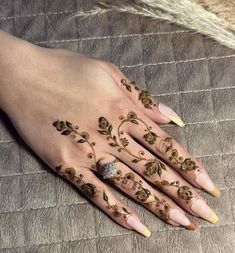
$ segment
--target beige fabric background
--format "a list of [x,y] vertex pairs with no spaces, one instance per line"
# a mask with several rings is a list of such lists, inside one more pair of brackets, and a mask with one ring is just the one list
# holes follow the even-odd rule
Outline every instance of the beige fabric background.
[[213,225],[195,218],[201,227],[195,232],[173,227],[161,221],[148,211],[119,193],[116,194],[135,209],[153,232],[149,240],[114,223],[102,212],[92,205],[73,187],[53,173],[27,147],[19,137],[4,113],[0,111],[0,253],[73,253],[100,253],[110,252],[125,253],[186,252],[235,253],[235,247],[235,97],[235,52],[225,48],[199,35],[180,27],[138,17],[120,14],[110,14],[90,19],[68,21],[68,16],[75,11],[92,7],[95,2],[88,0],[0,0],[0,28],[39,45],[49,47],[63,47],[108,60],[118,65],[129,78],[137,81],[141,87],[147,89],[161,101],[174,108],[182,117],[187,124],[185,128],[167,125],[163,128],[177,139],[208,168],[209,174],[222,190],[222,196],[217,200],[207,194],[203,194],[210,204],[220,216],[219,224]]

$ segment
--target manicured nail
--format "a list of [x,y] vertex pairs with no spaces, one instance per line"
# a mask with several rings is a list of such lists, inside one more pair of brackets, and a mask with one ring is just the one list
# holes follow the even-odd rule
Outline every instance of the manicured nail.
[[192,203],[191,209],[195,214],[212,223],[217,223],[219,219],[219,218],[211,208],[207,205],[205,201],[201,199],[197,199],[196,201]]
[[142,234],[147,237],[150,237],[151,233],[151,231],[144,225],[140,222],[140,220],[133,216],[129,216],[127,219],[127,224],[130,226],[138,232]]
[[201,173],[195,178],[195,182],[209,193],[212,195],[216,197],[219,197],[221,194],[218,188],[216,187],[207,174],[202,172],[203,173]]
[[164,104],[160,103],[159,104],[159,111],[166,117],[178,125],[182,127],[185,125],[179,116],[170,108]]
[[194,230],[198,227],[197,224],[184,215],[183,213],[176,209],[171,209],[169,213],[170,219],[175,222],[186,228],[190,230]]

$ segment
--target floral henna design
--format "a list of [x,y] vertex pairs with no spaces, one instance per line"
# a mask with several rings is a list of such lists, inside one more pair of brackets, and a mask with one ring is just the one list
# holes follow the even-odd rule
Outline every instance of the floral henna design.
[[107,204],[106,208],[108,209],[112,209],[113,210],[113,214],[116,218],[117,217],[123,216],[123,218],[127,218],[127,215],[132,214],[132,213],[128,211],[125,207],[121,207],[121,209],[117,204],[113,205],[110,204],[109,201],[107,194],[103,191],[103,199]]
[[[62,165],[55,167],[57,173],[66,179],[79,184],[81,187],[81,189],[85,195],[86,194],[89,198],[93,198],[98,195],[97,194],[99,191],[94,184],[88,183],[86,183],[83,181],[84,175],[80,174],[79,176],[76,176],[76,171],[75,169],[70,167],[65,169],[63,172],[62,167]],[[123,216],[125,219],[127,214],[131,214],[127,209],[123,207],[121,209],[124,211],[119,211],[120,207],[116,204],[114,205],[110,205],[108,201],[108,197],[104,190],[103,192],[103,200],[109,205],[105,206],[109,209],[113,209],[113,215],[116,217]]]
[[[116,184],[121,184],[125,185],[131,182],[132,184],[131,190],[135,191],[135,195],[138,200],[144,205],[148,207],[152,207],[152,205],[155,205],[155,207],[159,212],[161,218],[165,220],[169,220],[168,214],[170,209],[170,205],[163,199],[160,200],[158,197],[151,193],[148,189],[144,188],[142,184],[143,183],[141,180],[137,181],[134,174],[130,172],[129,172],[122,176],[122,172],[123,171],[119,170],[115,173],[117,174],[108,180]],[[152,197],[153,201],[149,201],[147,200],[151,197]]]
[[156,106],[156,105],[151,97],[151,95],[148,91],[144,90],[139,90],[141,89],[137,86],[135,81],[131,81],[129,84],[125,79],[121,79],[121,81],[122,85],[126,87],[126,89],[130,92],[132,92],[132,86],[135,90],[139,91],[139,94],[138,99],[143,103],[144,107],[148,109],[152,109],[152,106]]
[[186,186],[180,186],[180,182],[178,181],[174,181],[170,183],[168,181],[164,180],[162,181],[155,181],[155,183],[159,189],[160,188],[163,191],[167,191],[166,187],[169,186],[177,187],[178,188],[177,193],[180,199],[182,199],[186,201],[186,203],[190,203],[188,202],[193,198],[193,194],[190,187]]
[[78,132],[79,127],[77,126],[73,126],[72,123],[71,123],[67,121],[62,121],[56,120],[58,121],[53,122],[53,126],[60,132],[61,132],[61,135],[71,135],[73,139],[75,139],[79,136],[78,140],[76,140],[76,142],[81,144],[83,143],[87,143],[90,147],[92,151],[92,152],[87,154],[87,157],[90,159],[94,159],[95,164],[97,164],[97,161],[95,152],[94,148],[95,144],[95,142],[90,142],[89,139],[89,135],[87,132],[81,131],[83,132]]
[[171,137],[166,137],[164,141],[166,142],[168,147],[167,146],[166,153],[171,152],[171,157],[170,155],[169,160],[174,162],[174,164],[179,165],[180,165],[180,169],[184,171],[188,171],[197,170],[195,169],[199,168],[194,161],[191,160],[191,158],[185,158],[185,159],[181,156],[179,156],[179,154],[177,150],[173,148],[172,139]]
[[81,174],[78,176],[76,176],[76,171],[75,169],[70,167],[65,169],[63,172],[62,167],[62,165],[55,167],[57,173],[66,179],[79,184],[81,186],[81,190],[89,197],[91,198],[95,197],[98,191],[95,185],[94,185],[90,183],[84,183],[83,179],[84,177],[85,176]]
[[[184,171],[190,171],[195,170],[198,168],[199,168],[194,161],[191,160],[191,158],[185,158],[185,159],[181,156],[179,156],[179,154],[177,150],[173,148],[172,139],[171,137],[166,137],[163,141],[165,142],[167,147],[166,149],[166,153],[171,152],[171,154],[169,158],[169,160],[174,162],[175,165],[180,165],[180,169]],[[151,131],[147,131],[149,132],[143,136],[144,139],[151,145],[152,145],[156,142],[157,138],[162,138],[155,133]],[[149,130],[149,127],[146,129]]]
[[153,159],[148,159],[144,157],[145,153],[141,150],[137,153],[139,154],[134,154],[127,148],[129,144],[128,140],[124,136],[123,138],[124,131],[121,130],[122,125],[128,122],[132,123],[139,126],[139,122],[145,125],[146,129],[144,130],[147,132],[146,136],[148,135],[149,140],[152,141],[152,137],[150,136],[155,136],[156,139],[157,135],[151,131],[152,128],[147,126],[147,125],[144,121],[137,117],[136,113],[131,111],[127,115],[127,117],[121,116],[118,118],[122,121],[121,122],[118,127],[118,134],[117,136],[112,133],[113,128],[112,126],[105,117],[100,117],[99,120],[99,125],[100,129],[97,131],[100,133],[107,136],[107,140],[111,140],[112,141],[108,143],[112,147],[116,147],[119,152],[124,151],[131,155],[133,158],[132,162],[137,163],[141,161],[144,161],[146,170],[144,172],[146,176],[151,176],[156,173],[161,177],[163,170],[167,170],[165,164],[155,158]]

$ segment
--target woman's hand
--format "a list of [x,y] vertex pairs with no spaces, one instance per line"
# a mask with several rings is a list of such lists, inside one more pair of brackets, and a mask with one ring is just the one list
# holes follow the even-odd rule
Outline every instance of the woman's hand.
[[67,50],[42,48],[8,37],[9,46],[16,43],[12,48],[16,48],[14,61],[9,60],[2,68],[0,83],[0,106],[5,111],[24,140],[52,169],[75,185],[114,220],[126,228],[134,229],[146,236],[150,236],[150,232],[140,221],[137,214],[113,195],[106,183],[112,184],[158,216],[173,225],[193,230],[198,226],[186,216],[186,211],[213,223],[217,222],[218,217],[210,208],[192,185],[205,190],[215,196],[219,196],[220,192],[211,181],[204,167],[195,159],[175,140],[160,128],[156,123],[167,123],[172,120],[180,125],[184,124],[173,111],[152,98],[148,92],[139,89],[137,83],[130,81],[114,64],[71,52]]

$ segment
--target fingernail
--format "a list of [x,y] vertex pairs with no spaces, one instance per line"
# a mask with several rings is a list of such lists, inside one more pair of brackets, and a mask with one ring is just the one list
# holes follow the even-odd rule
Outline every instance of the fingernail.
[[213,210],[207,205],[205,201],[201,199],[198,199],[192,204],[191,209],[195,214],[212,223],[217,223],[219,219],[219,218]]
[[137,231],[138,232],[142,234],[147,237],[150,237],[151,233],[151,231],[144,225],[140,222],[140,220],[135,217],[131,216],[130,215],[127,219],[127,224]]
[[195,178],[195,182],[209,193],[214,196],[217,197],[219,197],[221,194],[219,190],[214,184],[207,174],[202,172],[203,173],[201,173]]
[[171,209],[169,213],[170,219],[175,222],[190,230],[194,230],[198,227],[197,224],[184,215],[183,213],[176,209]]
[[164,104],[160,103],[159,104],[159,111],[166,117],[178,125],[182,127],[185,125],[179,116],[170,108]]

